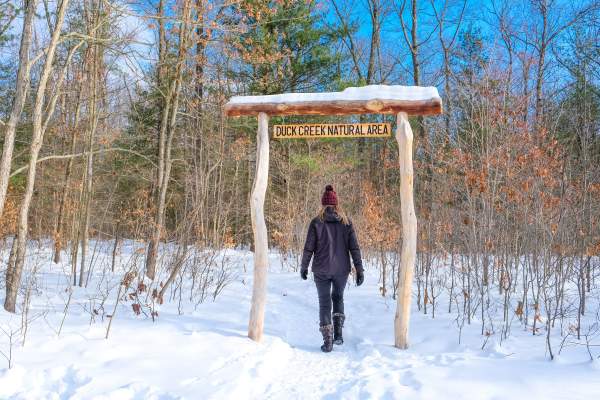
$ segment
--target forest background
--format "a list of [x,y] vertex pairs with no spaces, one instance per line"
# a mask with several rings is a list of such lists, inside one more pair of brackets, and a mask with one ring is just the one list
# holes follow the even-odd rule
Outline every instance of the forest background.
[[[143,273],[168,284],[191,273],[183,261],[191,249],[220,249],[253,245],[248,202],[255,166],[256,118],[226,118],[222,107],[232,95],[338,91],[350,86],[385,84],[437,86],[444,103],[443,116],[410,119],[415,133],[415,201],[419,223],[415,291],[419,311],[435,313],[440,293],[448,294],[444,308],[462,313],[468,321],[477,312],[483,335],[498,332],[508,336],[514,316],[536,335],[542,324],[548,335],[556,320],[567,320],[566,334],[582,335],[581,316],[592,311],[585,307],[600,278],[600,2],[593,0],[429,0],[166,0],[133,2],[97,0],[0,0],[0,127],[3,151],[0,166],[0,235],[3,247],[12,249],[8,263],[0,265],[0,288],[6,291],[5,308],[11,312],[26,308],[26,289],[21,280],[28,240],[52,240],[55,262],[68,260],[72,284],[86,286],[92,254],[90,239],[110,240],[116,253],[124,238],[146,242]],[[401,236],[397,145],[393,138],[272,141],[266,212],[271,247],[280,252],[288,268],[297,269],[308,222],[317,212],[324,184],[333,183],[343,206],[354,222],[365,254],[379,271],[381,296],[394,296]],[[394,122],[392,116],[272,118],[272,123],[319,122]],[[504,325],[498,328],[489,314],[491,292],[502,294]],[[176,257],[160,257],[159,244],[167,241],[180,248]]]

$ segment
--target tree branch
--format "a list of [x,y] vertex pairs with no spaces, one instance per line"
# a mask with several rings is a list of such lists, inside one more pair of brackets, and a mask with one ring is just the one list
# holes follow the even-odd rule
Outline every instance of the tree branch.
[[[115,151],[130,153],[138,156],[143,158],[147,161],[154,166],[156,166],[154,162],[148,157],[142,154],[130,149],[122,148],[110,148],[108,149],[102,149],[93,151],[92,154],[105,153]],[[65,159],[85,156],[90,152],[83,152],[79,153],[60,155],[52,155],[40,158],[37,161],[38,163],[43,161],[61,159]],[[11,178],[27,170],[29,166],[26,165],[13,171],[10,175]]]

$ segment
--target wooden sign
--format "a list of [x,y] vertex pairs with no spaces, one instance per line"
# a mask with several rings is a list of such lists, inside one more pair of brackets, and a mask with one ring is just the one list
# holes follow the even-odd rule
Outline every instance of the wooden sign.
[[300,138],[329,138],[352,137],[387,137],[391,136],[391,125],[388,123],[359,123],[355,124],[304,124],[282,125],[274,125],[273,130],[273,139]]

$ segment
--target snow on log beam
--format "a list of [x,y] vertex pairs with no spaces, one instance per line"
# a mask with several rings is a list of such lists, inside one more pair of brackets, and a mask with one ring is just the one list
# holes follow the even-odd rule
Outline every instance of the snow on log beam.
[[234,117],[264,113],[270,116],[285,115],[341,115],[364,114],[396,114],[400,112],[404,112],[410,115],[436,115],[442,113],[442,102],[436,87],[370,85],[362,87],[351,87],[339,92],[313,93],[287,93],[275,95],[255,96],[233,96],[225,106],[225,111],[228,116]]

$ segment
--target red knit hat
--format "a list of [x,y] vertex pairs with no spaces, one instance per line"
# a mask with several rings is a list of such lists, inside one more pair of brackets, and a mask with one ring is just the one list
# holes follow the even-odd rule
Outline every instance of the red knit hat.
[[327,185],[325,189],[325,192],[323,193],[321,202],[323,206],[331,205],[335,205],[334,206],[338,204],[337,197],[336,193],[333,188],[332,185]]

